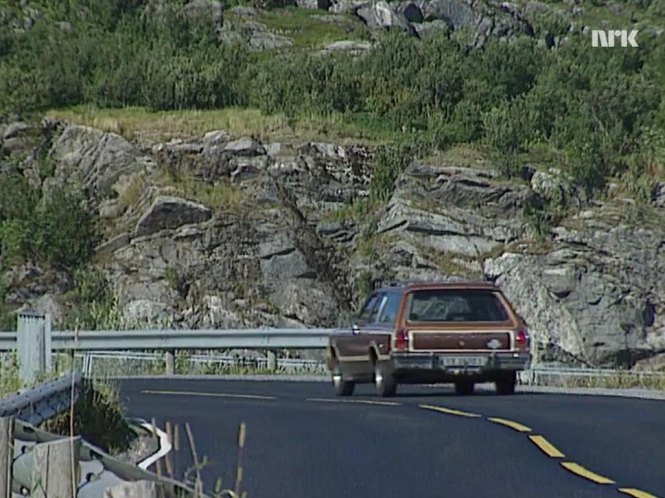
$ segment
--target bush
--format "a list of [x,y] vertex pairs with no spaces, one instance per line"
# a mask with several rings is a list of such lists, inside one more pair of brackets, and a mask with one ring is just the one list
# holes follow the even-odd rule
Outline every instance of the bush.
[[91,256],[98,239],[92,215],[84,207],[81,195],[58,190],[48,198],[41,198],[39,192],[31,187],[25,178],[16,174],[10,174],[0,178],[0,228],[0,247],[4,263],[16,263],[24,261],[32,261],[63,270],[72,270],[86,263]]

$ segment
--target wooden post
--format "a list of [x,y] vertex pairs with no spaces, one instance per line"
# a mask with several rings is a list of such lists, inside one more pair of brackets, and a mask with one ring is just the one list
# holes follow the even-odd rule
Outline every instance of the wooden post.
[[143,480],[120,484],[112,487],[107,488],[104,494],[104,498],[165,498],[164,485],[154,481]]
[[75,498],[80,476],[79,453],[81,442],[81,437],[73,437],[36,445],[33,450],[34,456],[31,498]]
[[175,350],[168,350],[165,354],[165,374],[171,376],[175,374]]
[[14,417],[2,417],[0,420],[0,498],[12,498],[11,484],[12,478],[12,464],[14,453]]

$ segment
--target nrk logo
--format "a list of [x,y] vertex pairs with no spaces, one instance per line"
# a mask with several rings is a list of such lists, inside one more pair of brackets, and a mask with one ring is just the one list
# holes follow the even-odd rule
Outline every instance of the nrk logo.
[[600,30],[592,30],[592,46],[594,47],[609,48],[617,46],[615,42],[617,40],[621,41],[619,47],[639,47],[636,38],[639,30],[606,30],[608,31]]

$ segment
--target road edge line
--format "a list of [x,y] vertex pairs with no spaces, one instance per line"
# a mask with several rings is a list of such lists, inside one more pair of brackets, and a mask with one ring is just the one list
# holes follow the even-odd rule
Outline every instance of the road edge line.
[[146,470],[156,462],[167,455],[172,449],[172,445],[170,440],[168,434],[155,425],[148,422],[144,422],[139,425],[152,433],[157,434],[159,442],[159,450],[136,464],[138,467]]

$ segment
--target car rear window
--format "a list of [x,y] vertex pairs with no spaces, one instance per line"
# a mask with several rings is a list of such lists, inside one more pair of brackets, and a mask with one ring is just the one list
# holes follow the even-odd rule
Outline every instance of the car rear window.
[[504,322],[509,320],[509,316],[497,293],[492,291],[478,290],[439,289],[435,290],[423,290],[411,292],[409,299],[407,321],[412,322]]

